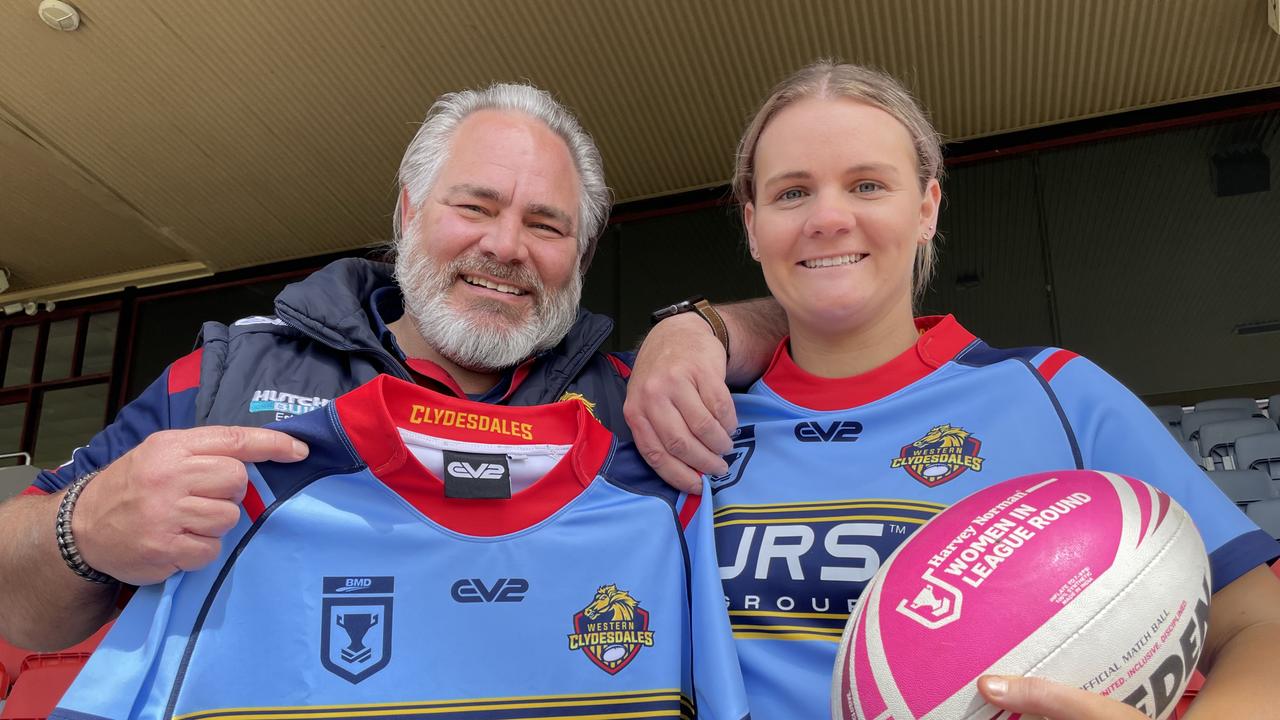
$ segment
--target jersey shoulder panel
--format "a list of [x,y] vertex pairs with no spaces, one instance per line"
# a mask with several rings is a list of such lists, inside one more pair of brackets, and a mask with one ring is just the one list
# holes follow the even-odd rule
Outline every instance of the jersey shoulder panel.
[[955,357],[954,362],[971,367],[984,367],[1008,360],[1020,360],[1026,362],[1030,362],[1038,356],[1044,353],[1045,347],[996,348],[981,340],[977,340]]
[[674,508],[682,495],[680,491],[666,484],[647,464],[633,442],[619,442],[600,470],[599,475],[609,483],[634,494],[659,498]]
[[1170,495],[1191,515],[1210,555],[1215,593],[1248,570],[1277,557],[1280,545],[1264,537],[1258,529],[1215,485],[1143,403],[1125,385],[1084,356],[1072,356],[1057,371],[1050,382],[1079,440],[1085,468],[1115,472],[1145,481]]
[[254,465],[275,498],[286,498],[311,480],[330,475],[351,473],[365,466],[365,462],[358,456],[346,436],[339,430],[334,408],[330,406],[320,411],[306,413],[278,422],[269,424],[264,428],[287,433],[308,445],[308,454],[305,459],[294,463],[263,462]]

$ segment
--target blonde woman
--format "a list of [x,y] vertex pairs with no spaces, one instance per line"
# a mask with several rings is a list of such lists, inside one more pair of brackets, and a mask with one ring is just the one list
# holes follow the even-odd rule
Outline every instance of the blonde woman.
[[[1194,708],[1194,718],[1262,717],[1274,711],[1261,689],[1271,686],[1280,653],[1280,584],[1265,566],[1280,548],[1241,514],[1184,455],[1136,397],[1087,359],[1056,348],[994,349],[973,336],[952,317],[915,318],[912,303],[929,279],[940,198],[941,154],[936,134],[915,99],[892,78],[860,66],[822,63],[803,69],[776,87],[742,138],[734,182],[752,253],[787,316],[791,335],[781,343],[765,376],[736,401],[739,425],[730,471],[713,481],[721,572],[754,719],[827,717],[830,678],[839,632],[868,579],[909,532],[947,505],[989,484],[1030,472],[1077,467],[1117,471],[1157,485],[1190,511],[1206,542],[1213,568],[1213,604],[1201,667],[1212,672]],[[1139,718],[1163,700],[1127,690],[1110,698],[1041,680],[986,677],[978,684],[989,701],[1009,710],[1058,718]],[[922,662],[936,661],[934,648],[921,648]]]

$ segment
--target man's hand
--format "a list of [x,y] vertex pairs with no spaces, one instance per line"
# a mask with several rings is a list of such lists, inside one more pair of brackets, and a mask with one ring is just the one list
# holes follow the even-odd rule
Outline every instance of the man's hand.
[[111,464],[86,486],[72,515],[72,530],[83,559],[91,567],[126,583],[140,586],[163,581],[177,571],[201,568],[219,556],[222,536],[238,522],[248,480],[244,462],[293,462],[307,457],[307,446],[284,433],[258,428],[225,427],[159,431]]
[[1120,702],[1089,691],[1052,682],[1043,678],[1031,677],[989,676],[979,678],[978,685],[979,692],[991,705],[1022,714],[1043,716],[1047,720],[1145,720],[1147,716],[1136,709]]
[[637,447],[650,466],[669,484],[681,490],[696,493],[701,491],[700,475],[727,473],[727,467],[721,456],[733,450],[730,434],[737,426],[736,414],[725,380],[727,358],[724,349],[704,320],[691,312],[664,320],[652,329],[639,350],[628,386],[624,415],[632,431]]

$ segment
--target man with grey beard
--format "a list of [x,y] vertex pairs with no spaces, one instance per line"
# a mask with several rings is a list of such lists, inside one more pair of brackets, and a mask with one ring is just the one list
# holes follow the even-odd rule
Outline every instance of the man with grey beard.
[[403,157],[395,226],[395,268],[362,260],[340,260],[281,292],[273,315],[204,325],[198,350],[177,362],[61,468],[41,475],[25,495],[0,506],[0,524],[10,532],[0,555],[0,635],[33,649],[61,649],[83,638],[111,617],[120,586],[159,583],[177,571],[200,568],[219,556],[222,536],[239,521],[247,480],[243,462],[302,460],[310,450],[289,436],[259,426],[325,406],[331,399],[383,373],[482,402],[528,405],[578,398],[621,440],[634,436],[647,461],[671,484],[690,489],[701,472],[723,473],[735,417],[724,380],[758,376],[781,335],[781,316],[772,304],[727,307],[723,321],[706,305],[660,322],[638,356],[600,350],[612,327],[610,320],[578,309],[583,279],[610,208],[598,150],[574,117],[546,93],[523,85],[496,85],[484,90],[450,93],[438,99]]

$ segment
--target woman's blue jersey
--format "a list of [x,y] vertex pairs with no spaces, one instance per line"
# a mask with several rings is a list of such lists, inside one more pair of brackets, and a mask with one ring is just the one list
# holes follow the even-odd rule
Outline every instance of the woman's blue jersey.
[[384,375],[320,410],[274,426],[308,442],[311,456],[298,464],[253,464],[240,524],[223,539],[222,558],[206,567],[139,590],[52,716],[66,720],[142,718],[391,718],[694,717],[741,719],[747,711],[713,554],[709,504],[671,490],[617,443],[581,401],[529,408],[494,406],[445,397]]
[[949,317],[918,320],[922,332],[916,345],[881,368],[854,378],[824,380],[795,366],[784,341],[765,376],[736,401],[739,424],[728,474],[711,479],[720,570],[753,718],[828,718],[830,678],[840,634],[866,583],[899,544],[937,512],[974,491],[1012,477],[1045,470],[1083,468],[1113,471],[1141,479],[1165,491],[1190,512],[1210,553],[1215,591],[1280,553],[1277,543],[1248,520],[1209,480],[1136,397],[1091,362],[1067,351],[1050,348],[999,350],[984,344]]

